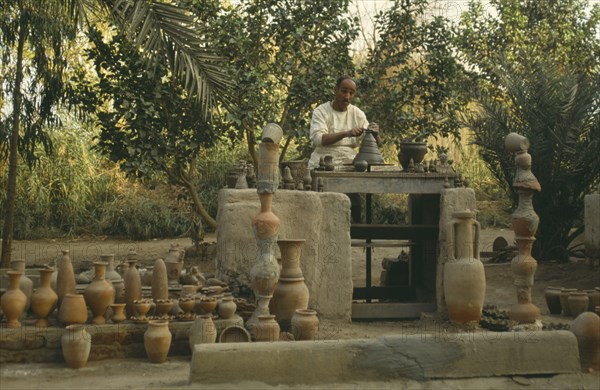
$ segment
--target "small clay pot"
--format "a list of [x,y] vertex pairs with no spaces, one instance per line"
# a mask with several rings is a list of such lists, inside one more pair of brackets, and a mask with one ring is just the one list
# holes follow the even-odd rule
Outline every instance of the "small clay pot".
[[560,315],[562,308],[561,309],[560,297],[561,287],[547,286],[545,293],[545,297],[546,301],[550,314]]
[[587,311],[589,300],[587,293],[578,291],[569,293],[568,302],[571,314],[574,318],[583,312]]
[[263,342],[268,341],[268,342],[279,341],[280,327],[276,319],[275,315],[258,315],[258,323],[254,327],[255,341],[259,342]]
[[218,304],[218,314],[221,319],[229,319],[233,317],[236,311],[237,307],[236,302],[235,304],[234,299],[232,296],[222,297]]
[[562,315],[567,316],[571,316],[571,312],[569,308],[569,304],[568,299],[570,293],[573,292],[578,291],[575,289],[567,288],[563,288],[561,289],[560,300],[562,311]]
[[295,340],[316,340],[317,338],[319,324],[319,320],[317,316],[317,312],[315,310],[305,309],[307,310],[298,309],[292,318],[291,323],[291,327],[293,335]]
[[125,310],[126,304],[124,303],[114,303],[116,304],[111,304],[110,307],[112,311],[111,321],[116,324],[125,321],[126,317],[125,314]]

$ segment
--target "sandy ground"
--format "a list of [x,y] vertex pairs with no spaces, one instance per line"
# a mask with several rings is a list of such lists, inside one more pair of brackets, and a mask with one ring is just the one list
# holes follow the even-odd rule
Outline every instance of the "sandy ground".
[[[186,386],[189,373],[189,357],[171,357],[167,363],[156,365],[140,359],[93,361],[80,371],[66,368],[63,363],[41,364],[1,364],[0,369],[0,390],[17,389],[113,389],[170,388]],[[75,264],[81,261],[92,261],[101,253],[115,253],[118,258],[124,258],[130,248],[136,248],[141,264],[152,264],[156,258],[165,256],[171,243],[180,244],[183,248],[192,244],[188,238],[131,242],[104,237],[89,238],[74,240],[53,240],[15,241],[15,258],[26,258],[28,265],[46,263],[60,255],[60,249],[69,249]],[[600,377],[596,374],[562,375],[554,377],[477,378],[473,379],[420,382],[410,381],[329,384],[321,388],[361,388],[384,389],[400,388],[431,389],[535,388],[539,389],[600,388]],[[593,269],[582,262],[573,262],[567,264],[545,263],[539,265],[535,278],[533,301],[542,311],[544,323],[553,322],[569,323],[571,319],[565,317],[548,315],[544,297],[544,289],[549,285],[577,288],[581,290],[593,288],[600,285],[600,268]],[[428,332],[437,325],[430,317],[426,316],[420,320],[406,321],[356,322],[346,324],[322,322],[322,329],[326,330],[328,339],[370,338],[407,331]],[[486,263],[486,303],[496,305],[504,309],[517,301],[509,263]],[[490,251],[495,237],[504,236],[510,245],[513,241],[513,232],[509,230],[484,230],[481,236],[481,251]],[[374,285],[381,270],[381,258],[398,256],[399,248],[376,248],[373,259]],[[364,254],[361,248],[353,248],[354,280],[358,283],[364,280]],[[248,382],[209,388],[270,388],[263,384]],[[209,271],[214,265],[208,261],[201,263],[202,271]],[[214,241],[214,236],[208,235],[207,241]],[[301,385],[292,388],[306,388]]]

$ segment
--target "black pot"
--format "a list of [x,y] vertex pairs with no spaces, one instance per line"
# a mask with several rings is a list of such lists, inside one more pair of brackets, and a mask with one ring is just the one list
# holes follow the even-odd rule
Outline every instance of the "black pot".
[[399,150],[398,157],[400,164],[403,168],[404,171],[407,171],[411,159],[413,160],[414,164],[421,163],[423,160],[427,152],[427,146],[426,142],[401,142],[399,146]]

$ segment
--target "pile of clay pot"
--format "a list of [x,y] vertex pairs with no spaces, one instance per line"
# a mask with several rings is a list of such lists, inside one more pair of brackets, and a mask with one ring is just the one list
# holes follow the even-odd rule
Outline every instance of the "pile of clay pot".
[[597,287],[593,290],[588,290],[580,291],[574,288],[567,288],[548,286],[545,291],[545,297],[547,306],[551,315],[562,315],[568,317],[576,318],[582,313],[586,311],[600,313],[600,287]]

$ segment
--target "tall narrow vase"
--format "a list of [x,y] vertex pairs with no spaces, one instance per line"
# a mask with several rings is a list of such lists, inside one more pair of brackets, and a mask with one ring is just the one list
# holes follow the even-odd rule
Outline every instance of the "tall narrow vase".
[[126,314],[128,319],[136,315],[134,301],[142,299],[142,286],[141,277],[138,269],[137,268],[137,254],[130,252],[127,261],[129,265],[127,272],[125,275],[125,292]]
[[25,266],[26,264],[25,259],[16,259],[11,261],[11,267],[13,270],[21,273],[20,282],[19,286],[21,290],[27,298],[26,302],[25,311],[26,313],[29,309],[31,304],[31,295],[33,291],[33,282],[26,274]]
[[106,320],[104,316],[106,311],[110,304],[114,303],[115,291],[111,284],[105,279],[105,272],[107,263],[103,262],[94,262],[95,272],[94,280],[92,282],[86,289],[84,293],[85,301],[92,311],[94,316],[91,323],[98,324],[105,324]]
[[40,287],[33,291],[31,298],[31,307],[33,312],[37,319],[36,324],[37,327],[48,327],[49,325],[48,317],[55,308],[59,297],[51,287],[51,278],[54,270],[50,269],[40,269]]
[[168,299],[168,279],[166,266],[164,260],[159,258],[155,261],[153,269],[152,278],[152,296],[155,302],[159,300],[164,300]]
[[480,225],[474,218],[474,212],[468,210],[453,213],[448,229],[448,259],[444,266],[444,275],[443,280],[445,297],[450,321],[458,323],[479,322],[484,301],[486,286],[484,268],[479,256],[479,243]]
[[72,264],[70,256],[68,250],[62,250],[62,258],[59,260],[57,270],[57,283],[58,307],[60,307],[63,299],[66,294],[76,294],[76,283]]
[[5,293],[2,296],[0,300],[0,306],[6,318],[7,322],[6,326],[12,328],[22,327],[20,320],[25,308],[27,298],[20,288],[20,281],[21,273],[16,271],[8,271],[6,273],[9,278],[9,287]]

